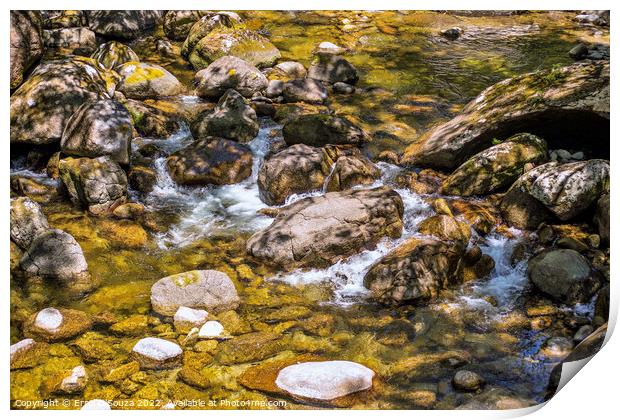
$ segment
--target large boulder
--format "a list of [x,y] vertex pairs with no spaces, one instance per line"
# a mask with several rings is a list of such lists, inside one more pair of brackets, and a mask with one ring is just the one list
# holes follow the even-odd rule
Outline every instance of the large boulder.
[[84,27],[88,25],[85,14],[80,10],[64,10],[60,11],[42,11],[42,17],[44,18],[43,25],[44,29],[52,29],[67,28]]
[[547,149],[545,141],[536,136],[523,133],[511,137],[500,144],[491,147],[473,156],[459,167],[442,183],[442,194],[463,196],[482,195],[492,193],[509,186],[522,174],[524,165],[528,163],[541,164],[547,159]]
[[349,190],[342,192],[333,192],[317,197],[311,197],[300,200],[280,210],[274,222],[268,227],[254,234],[247,242],[247,250],[251,255],[272,264],[284,267],[306,267],[330,265],[363,249],[372,247],[384,237],[400,237],[402,230],[403,203],[399,194],[385,186],[368,190]]
[[355,84],[358,79],[357,71],[354,66],[341,56],[330,54],[318,54],[316,58],[308,70],[307,75],[308,78],[319,80],[328,83],[333,84],[339,82],[350,84]]
[[96,286],[88,272],[88,266],[80,246],[70,234],[58,229],[49,229],[35,237],[29,247],[20,260],[20,266],[27,276],[35,276],[54,282],[58,282],[69,290],[78,293],[84,293],[92,290]]
[[367,185],[372,184],[381,176],[381,172],[374,163],[360,152],[358,148],[344,148],[327,146],[324,149],[329,162],[332,163],[331,170],[325,184],[325,188],[327,192],[347,190],[357,185]]
[[248,29],[233,17],[219,13],[213,16],[205,16],[193,25],[182,49],[183,53],[196,70],[203,69],[222,56],[236,56],[257,67],[267,67],[273,65],[280,57],[280,52],[269,40],[258,33]]
[[129,47],[117,41],[110,41],[100,45],[97,49],[91,56],[91,57],[99,62],[103,66],[109,69],[113,69],[120,65],[129,62],[139,62],[140,60],[137,54]]
[[609,191],[609,162],[604,160],[590,160],[563,164],[552,162],[539,166],[525,173],[514,183],[502,199],[500,207],[504,220],[514,226],[524,229],[535,229],[541,222],[552,220],[556,217],[563,221],[567,221],[578,215],[595,203],[601,195]]
[[528,189],[529,193],[553,212],[561,221],[566,221],[576,216],[596,202],[602,194],[609,191],[610,171],[609,161],[595,159],[593,160],[583,161],[554,166],[550,166],[532,181]]
[[184,87],[175,76],[159,65],[132,61],[124,63],[116,68],[122,79],[118,86],[118,90],[123,93],[126,97],[134,99],[139,99],[158,98],[177,95],[184,91]]
[[330,166],[325,157],[322,149],[301,144],[297,144],[280,151],[264,161],[259,171],[257,181],[261,200],[269,205],[282,205],[290,195],[319,190],[323,187],[326,178],[330,172]]
[[413,238],[401,245],[371,266],[364,278],[364,286],[369,289],[372,299],[385,304],[391,305],[435,298],[439,292],[457,283],[457,278],[456,274],[461,255],[461,249],[445,242]]
[[302,79],[295,79],[284,83],[282,89],[282,95],[285,102],[304,102],[316,104],[322,104],[328,99],[328,92],[322,82],[308,78],[304,78]]
[[10,10],[10,88],[15,90],[22,82],[25,74],[33,64],[39,60],[43,52],[43,45],[41,25],[41,17],[38,11],[26,11]]
[[183,149],[176,152],[167,159],[167,166],[169,174],[176,183],[183,185],[206,185],[211,184],[220,185],[237,183],[249,177],[252,171],[252,154],[249,147],[227,139],[208,137],[196,141]]
[[60,177],[66,188],[72,202],[76,205],[86,207],[90,213],[97,215],[110,212],[117,206],[125,202],[127,197],[127,178],[122,168],[108,156],[104,156],[96,158],[68,158],[60,160],[58,166]]
[[596,225],[603,245],[609,245],[610,241],[610,194],[602,194],[597,203],[597,207],[594,219]]
[[256,113],[243,96],[233,89],[229,89],[220,99],[215,109],[203,118],[196,121],[192,126],[192,133],[195,138],[201,138],[209,136],[221,137],[241,142],[249,142],[257,136],[259,131],[259,125]]
[[80,53],[80,55],[93,53],[92,52],[97,48],[96,37],[95,33],[88,28],[80,27],[76,27],[72,28],[61,28],[43,31],[43,40],[45,47],[52,48],[57,48],[70,49]]
[[61,142],[61,149],[64,153],[76,156],[91,157],[108,156],[120,163],[129,164],[132,133],[132,119],[126,108],[118,102],[110,99],[102,99],[97,101],[83,104],[69,119],[62,135]]
[[162,278],[152,285],[151,292],[151,303],[154,311],[165,316],[173,316],[179,308],[183,306],[195,309],[203,309],[211,312],[218,313],[236,309],[239,303],[239,298],[233,282],[225,273],[213,270],[195,270]]
[[105,37],[109,37],[125,39],[133,39],[145,34],[144,32],[155,27],[161,17],[161,12],[154,10],[88,10],[86,13],[88,18],[89,26],[94,32]]
[[19,197],[11,200],[10,217],[10,237],[13,242],[23,249],[28,249],[34,239],[50,228],[46,217],[43,213],[40,205],[29,198],[25,197]]
[[326,114],[306,114],[290,118],[284,125],[282,130],[285,142],[289,145],[301,143],[311,146],[317,147],[321,147],[328,144],[339,145],[355,145],[359,146],[369,138],[366,132],[362,129],[358,127],[345,118],[334,115]]
[[198,10],[171,10],[166,12],[163,18],[163,29],[166,37],[174,41],[182,41],[186,39],[193,25],[209,12]]
[[179,120],[173,115],[158,108],[156,108],[145,103],[137,100],[128,99],[123,102],[124,106],[130,114],[134,128],[142,136],[156,138],[166,138],[181,128]]
[[442,240],[451,241],[455,242],[463,246],[467,245],[471,236],[471,228],[469,224],[464,222],[460,222],[453,217],[443,214],[438,214],[428,218],[419,223],[418,228],[419,233],[433,236]]
[[35,69],[26,82],[21,85],[10,98],[10,136],[11,142],[38,144],[46,144],[58,142],[68,120],[83,103],[92,101],[112,95],[117,81],[114,76],[98,65],[96,61],[86,58],[75,58],[71,59],[44,62]]
[[579,302],[583,303],[588,302],[600,286],[600,277],[592,269],[586,258],[576,251],[569,249],[560,249],[558,250],[544,251],[529,261],[527,270],[530,281],[543,293],[562,303],[574,304]]
[[207,98],[218,98],[224,94],[228,89],[234,89],[245,97],[249,97],[266,89],[268,85],[268,81],[265,75],[251,64],[241,58],[230,56],[224,56],[216,60],[206,68],[197,72],[195,76],[196,95]]
[[518,76],[498,83],[488,88],[464,107],[461,113],[451,120],[438,126],[426,133],[417,141],[406,149],[402,163],[450,169],[454,168],[479,151],[491,145],[493,138],[501,138],[516,132],[527,131],[547,139],[542,131],[554,126],[545,122],[560,121],[566,127],[566,121],[572,121],[579,112],[591,116],[597,116],[602,121],[609,118],[609,62],[605,61],[577,63],[563,68],[554,68]]

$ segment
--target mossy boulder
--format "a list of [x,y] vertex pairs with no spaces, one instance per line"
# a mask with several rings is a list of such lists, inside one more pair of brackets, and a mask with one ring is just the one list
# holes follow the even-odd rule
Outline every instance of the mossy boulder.
[[127,99],[123,104],[131,116],[132,124],[136,130],[141,136],[155,138],[167,138],[175,132],[180,129],[180,121],[173,115],[138,100]]
[[59,142],[65,127],[69,119],[82,104],[104,97],[114,91],[118,76],[114,76],[98,65],[94,60],[85,58],[75,58],[62,60],[47,61],[36,67],[26,82],[21,85],[10,97],[10,138],[12,143],[46,144]]
[[72,202],[76,205],[85,207],[93,214],[97,215],[109,212],[126,201],[127,193],[127,177],[121,167],[107,155],[93,159],[87,158],[67,158],[59,161],[59,170],[60,176],[67,190]]
[[44,49],[42,35],[42,19],[39,11],[24,11],[12,10],[10,13],[10,88],[15,89],[22,83],[25,74],[41,57]]
[[35,238],[50,228],[47,219],[43,213],[40,205],[27,197],[19,197],[11,200],[10,217],[10,231],[11,241],[15,242],[21,249],[28,249]]
[[242,28],[243,26],[241,17],[237,14],[233,12],[204,12],[204,14],[192,24],[186,37],[181,50],[183,57],[188,58],[191,53],[199,41],[207,35],[214,29],[221,27],[232,28],[238,27]]
[[88,28],[80,27],[76,27],[72,28],[62,28],[47,30],[43,30],[43,41],[46,48],[55,48],[63,50],[68,50],[73,53],[78,53],[78,55],[84,55],[92,53],[97,48],[96,37],[95,33]]
[[[267,67],[273,65],[281,56],[279,50],[266,38],[256,32],[246,29],[244,25],[237,22],[233,19],[228,18],[225,23],[221,23],[226,19],[221,19],[220,23],[213,25],[206,23],[206,27],[202,22],[210,22],[206,20],[202,20],[196,23],[191,29],[182,51],[196,70],[203,69],[219,58],[225,56],[234,56],[242,59],[257,67]],[[211,26],[206,35],[207,26]]]
[[127,98],[136,99],[159,98],[181,94],[184,90],[183,86],[175,76],[159,65],[149,63],[130,61],[119,66],[115,69],[121,77],[121,81],[118,86],[118,90],[124,94]]
[[460,222],[453,217],[441,214],[439,215],[432,216],[422,221],[418,226],[419,233],[426,235],[430,235],[442,240],[451,241],[458,243],[464,246],[468,243],[471,236],[471,228],[468,223]]
[[402,163],[438,168],[453,169],[462,163],[474,154],[491,145],[493,138],[509,135],[516,132],[533,129],[544,129],[544,121],[541,116],[550,115],[557,120],[570,121],[579,113],[597,116],[603,121],[609,118],[609,61],[604,61],[578,63],[567,67],[546,69],[504,80],[486,89],[464,107],[461,113],[451,120],[434,128],[423,135],[406,149],[402,159]]
[[458,168],[443,182],[441,192],[448,195],[472,196],[493,193],[509,186],[522,174],[524,165],[528,163],[538,164],[546,162],[547,156],[547,149],[545,141],[534,135],[523,133],[511,137],[499,144],[491,147],[475,155],[469,159]]
[[345,118],[334,115],[326,114],[310,114],[291,117],[284,125],[282,130],[285,142],[289,145],[301,143],[311,146],[317,147],[321,147],[328,144],[339,145],[344,145],[348,144],[360,146],[365,142],[369,140],[368,134],[362,129],[355,125]]
[[107,37],[126,39],[133,39],[143,35],[147,31],[155,27],[161,19],[161,12],[154,10],[88,10],[86,13],[88,18],[89,26],[93,31],[100,35]]
[[122,164],[129,164],[132,134],[133,130],[132,121],[129,113],[123,105],[116,101],[108,99],[100,99],[100,100],[83,104],[68,120],[61,139],[61,150],[68,155],[88,157],[110,156],[114,160]]
[[328,147],[324,149],[326,154],[334,163],[332,167],[326,183],[326,191],[341,191],[352,188],[357,185],[367,185],[372,184],[381,176],[381,172],[377,166],[360,152],[358,148],[336,147]]
[[250,176],[252,171],[252,154],[249,147],[230,140],[213,137],[208,137],[201,140],[196,141],[183,149],[173,154],[168,158],[166,163],[168,171],[175,182],[182,185],[206,185],[210,184],[221,185],[238,183]]
[[220,99],[215,109],[211,112],[203,117],[198,119],[192,126],[192,133],[195,138],[202,138],[210,136],[220,137],[241,142],[249,142],[257,136],[259,131],[259,125],[256,113],[243,96],[233,89],[229,89]]
[[171,10],[166,12],[163,18],[163,29],[166,37],[174,41],[184,41],[187,37],[193,25],[204,16],[209,14],[209,12],[198,10]]
[[223,56],[213,61],[210,65],[196,73],[195,78],[196,94],[201,97],[215,99],[220,97],[229,89],[233,89],[245,97],[249,97],[266,89],[268,85],[268,81],[265,75],[252,64],[238,57],[230,56]]
[[372,299],[387,305],[393,305],[428,300],[436,297],[441,291],[449,288],[457,283],[456,271],[462,254],[462,248],[454,246],[448,243],[436,240],[419,239],[413,238],[401,245],[371,266],[364,278],[364,286],[369,289]]
[[326,160],[322,149],[301,144],[295,144],[273,155],[264,161],[259,171],[257,182],[261,200],[270,205],[282,205],[290,195],[316,190],[320,190],[323,186],[326,178],[330,172],[330,162]]
[[127,62],[139,62],[140,60],[137,54],[128,46],[117,41],[110,41],[100,45],[93,53],[91,57],[99,62],[104,67],[108,69],[113,69]]

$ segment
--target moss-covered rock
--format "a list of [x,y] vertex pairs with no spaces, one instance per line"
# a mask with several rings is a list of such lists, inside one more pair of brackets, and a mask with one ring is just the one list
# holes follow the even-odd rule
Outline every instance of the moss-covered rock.
[[263,360],[278,353],[284,349],[284,343],[281,336],[275,333],[269,332],[257,332],[238,336],[226,341],[218,346],[218,351],[216,355],[217,361],[224,365],[231,365],[258,361]]
[[312,114],[308,115],[301,115],[290,119],[283,125],[283,133],[284,139],[288,145],[292,145],[302,143],[311,146],[320,147],[327,144],[342,145],[350,144],[359,146],[370,139],[367,133],[362,128],[358,127],[345,118],[334,115],[320,114]]
[[113,69],[127,62],[139,62],[140,60],[137,54],[128,46],[116,41],[110,41],[100,45],[97,49],[90,57],[100,62],[102,66],[109,69]]
[[130,61],[121,65],[116,68],[122,79],[118,86],[118,90],[124,94],[128,98],[136,99],[157,98],[177,95],[182,93],[185,89],[176,77],[159,65],[134,61]]
[[63,341],[76,336],[82,333],[90,328],[92,324],[91,318],[86,313],[77,310],[61,308],[62,309],[51,308],[47,308],[31,315],[26,321],[23,328],[26,336],[48,342]]
[[534,135],[522,133],[511,137],[499,144],[491,147],[475,155],[469,159],[458,168],[443,182],[441,190],[442,194],[468,196],[489,194],[500,190],[511,185],[523,172],[523,166],[528,163],[539,164],[545,162],[547,157],[547,149],[545,141]]

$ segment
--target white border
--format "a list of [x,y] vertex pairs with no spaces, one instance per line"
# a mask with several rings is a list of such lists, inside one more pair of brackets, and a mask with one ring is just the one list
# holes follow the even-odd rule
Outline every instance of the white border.
[[[5,136],[1,143],[5,171],[0,171],[6,213],[1,223],[4,239],[9,237],[9,138],[9,38],[9,9],[212,9],[241,10],[264,9],[281,10],[390,10],[397,9],[438,10],[458,9],[479,10],[487,9],[508,10],[528,9],[533,10],[580,10],[584,9],[612,10],[612,34],[615,34],[615,12],[611,1],[540,0],[500,1],[476,0],[464,2],[453,0],[385,0],[379,1],[307,0],[302,3],[280,0],[264,0],[260,2],[243,0],[209,1],[200,2],[186,0],[164,1],[160,0],[142,1],[112,0],[102,1],[44,1],[24,0],[7,2],[5,10],[1,17],[5,35],[1,45],[3,56],[5,96],[3,104],[3,126]],[[515,417],[531,413],[533,419],[553,418],[586,420],[595,419],[605,419],[617,417],[618,383],[620,371],[617,355],[620,355],[620,340],[608,333],[605,346],[574,379],[569,382],[542,410],[540,405],[529,409],[505,411],[389,411],[389,417],[405,418],[462,419],[502,418]],[[146,418],[151,416],[213,418],[224,418],[228,419],[245,418],[249,415],[256,418],[290,417],[309,418],[317,416],[332,418],[340,417],[343,412],[331,410],[315,411],[248,411],[163,411],[155,412],[133,411],[129,413],[117,411],[99,412],[89,412],[92,417],[119,417],[125,414],[137,418]],[[6,399],[2,407],[16,417],[68,418],[84,415],[80,412],[36,411],[9,411],[9,392],[9,285],[8,276],[9,246],[7,241],[0,241],[4,271],[4,291],[1,295],[2,319],[4,338],[1,390]],[[618,159],[618,116],[611,120],[611,157],[614,162]],[[611,298],[610,331],[616,323],[619,298],[618,288],[612,281]],[[617,72],[613,63],[615,56],[615,40],[612,35],[612,84],[612,110],[617,107]],[[616,170],[612,164],[612,214],[618,203]],[[381,414],[374,411],[347,411],[345,415],[372,418]],[[616,218],[612,216],[611,224],[613,249],[619,239]],[[612,259],[611,276],[616,279],[616,258]]]

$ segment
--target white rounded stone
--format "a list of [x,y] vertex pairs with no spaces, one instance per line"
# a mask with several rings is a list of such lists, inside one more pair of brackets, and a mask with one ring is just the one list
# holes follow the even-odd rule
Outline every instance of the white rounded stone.
[[56,330],[62,325],[63,321],[63,315],[58,309],[54,308],[46,308],[40,311],[39,311],[35,319],[34,325],[39,328],[45,330],[52,332]]
[[180,346],[175,343],[163,339],[152,337],[148,337],[142,339],[137,342],[132,351],[151,360],[162,361],[162,362],[181,355],[183,351]]
[[104,400],[99,399],[95,399],[89,401],[81,407],[81,410],[111,410],[111,408],[109,404]]
[[198,334],[198,338],[220,338],[224,329],[223,325],[217,321],[207,321],[201,328]]
[[208,312],[204,310],[196,309],[188,308],[190,307],[181,306],[176,312],[173,318],[174,324],[176,329],[182,332],[190,331],[192,327],[198,327],[204,324],[207,320],[208,316]]
[[320,400],[330,400],[371,388],[374,371],[358,363],[347,361],[326,361],[324,362],[308,362],[296,364],[283,368],[279,373],[276,380],[276,385],[283,390],[297,396]]
[[18,353],[24,351],[25,351],[33,347],[36,343],[33,339],[29,338],[22,340],[10,346],[10,352],[11,360]]

